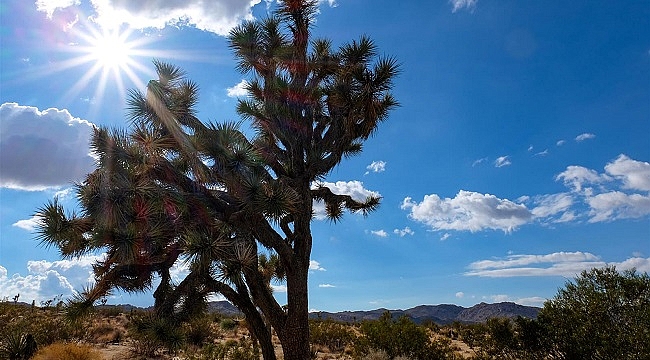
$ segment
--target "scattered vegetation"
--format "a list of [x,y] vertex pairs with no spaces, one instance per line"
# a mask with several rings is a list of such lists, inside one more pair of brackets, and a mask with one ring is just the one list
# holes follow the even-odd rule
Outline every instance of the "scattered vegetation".
[[34,356],[33,360],[103,360],[103,358],[99,352],[90,346],[67,343],[54,343],[38,351],[38,353]]
[[[650,279],[646,273],[640,274],[635,271],[617,272],[615,268],[609,267],[584,272],[558,292],[554,298],[546,302],[537,319],[518,318],[514,319],[494,318],[479,324],[455,323],[443,326],[430,323],[416,324],[406,317],[394,319],[388,311],[379,320],[350,324],[327,319],[310,320],[311,359],[380,360],[512,359],[523,360],[562,359],[650,359]],[[260,360],[261,349],[246,321],[203,312],[183,321],[160,317],[156,312],[139,310],[122,313],[114,308],[97,308],[93,316],[72,323],[57,307],[37,307],[7,300],[0,304],[0,359],[17,360],[37,359],[82,360],[121,358],[171,360]],[[120,344],[129,356],[108,357],[100,355],[107,344]]]

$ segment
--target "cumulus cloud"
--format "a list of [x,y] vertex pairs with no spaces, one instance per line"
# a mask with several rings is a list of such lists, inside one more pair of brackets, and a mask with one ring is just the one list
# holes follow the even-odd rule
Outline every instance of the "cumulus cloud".
[[321,288],[334,288],[337,286],[330,284],[319,284],[318,287]]
[[600,222],[607,221],[630,218],[639,218],[650,214],[650,195],[632,194],[628,194],[618,191],[611,191],[586,198],[586,202],[590,205],[590,222]]
[[0,106],[0,168],[0,187],[34,191],[63,186],[81,179],[94,168],[94,160],[89,154],[89,141],[94,126],[90,122],[73,117],[68,111],[52,108],[41,111],[35,107],[20,105],[16,103],[5,103]]
[[650,270],[650,258],[633,257],[621,262],[605,262],[599,256],[586,252],[557,252],[544,255],[519,255],[513,254],[501,259],[482,260],[471,263],[468,267],[469,271],[464,274],[467,276],[490,277],[496,278],[503,277],[544,276],[555,276],[572,277],[584,270],[611,265],[616,266],[618,270],[625,270],[634,267],[639,271],[644,272]]
[[496,168],[498,168],[511,165],[511,161],[509,157],[510,156],[501,156],[496,159],[494,163]]
[[373,161],[373,162],[365,168],[368,170],[365,174],[367,175],[371,172],[377,173],[384,172],[386,166],[386,162],[382,161]]
[[17,227],[30,232],[34,231],[38,225],[38,218],[35,216],[31,217],[33,218],[28,219],[20,220],[13,224],[11,225]]
[[465,9],[472,11],[474,10],[478,1],[479,0],[451,0],[449,1],[452,6],[452,12],[454,13],[460,10]]
[[575,141],[580,142],[584,141],[585,140],[592,139],[596,137],[597,136],[591,133],[584,133],[577,136],[576,135]]
[[560,140],[556,142],[557,147],[558,146],[561,146],[565,144],[567,142],[564,140]]
[[320,271],[326,271],[326,269],[322,267],[321,266],[319,262],[314,260],[310,260],[309,270]]
[[628,189],[644,191],[650,191],[650,163],[634,160],[623,154],[622,153],[619,157],[605,166],[605,171],[613,177],[622,180],[624,189]]
[[52,18],[54,11],[66,8],[77,5],[80,5],[81,1],[79,0],[36,0],[37,11],[41,11],[46,13],[48,18]]
[[578,166],[570,166],[563,172],[556,176],[556,180],[561,181],[566,185],[572,188],[574,197],[581,198],[588,207],[589,222],[599,222],[630,218],[640,218],[650,214],[650,169],[650,163],[634,160],[621,153],[615,160],[608,163],[605,167],[605,173],[600,173],[594,170]]
[[501,199],[493,195],[462,190],[453,198],[440,198],[437,194],[425,195],[421,202],[415,202],[409,197],[405,198],[401,206],[403,210],[410,210],[409,218],[425,224],[436,230],[455,230],[476,232],[487,229],[499,230],[510,232],[531,220],[533,214],[524,205],[515,203],[506,199]]
[[490,229],[510,232],[525,224],[535,222],[543,224],[568,222],[586,219],[590,222],[599,222],[641,218],[650,215],[650,163],[632,159],[625,155],[621,155],[606,165],[604,174],[581,166],[569,166],[555,177],[555,181],[561,181],[571,191],[561,193],[527,196],[521,196],[514,201],[499,198],[493,195],[461,190],[453,199],[441,197],[435,194],[426,195],[421,202],[414,201],[411,197],[404,198],[401,208],[410,211],[409,215],[411,219],[427,225],[434,230],[480,231]]
[[384,230],[383,229],[381,230],[374,230],[370,231],[371,234],[376,236],[384,238],[388,237],[388,233]]
[[462,292],[458,292],[455,294],[456,298],[463,298],[465,294]]
[[442,236],[441,234],[440,241],[444,241],[450,238],[451,236],[451,234],[449,233],[444,233]]
[[408,226],[403,229],[395,229],[394,228],[393,233],[401,237],[403,237],[407,235],[414,235],[414,231],[409,228]]
[[27,264],[28,275],[23,276],[19,274],[13,274],[10,278],[6,268],[0,266],[0,294],[21,294],[21,298],[28,302],[34,300],[38,303],[49,300],[61,295],[66,298],[83,287],[94,282],[94,278],[92,272],[92,264],[103,258],[103,255],[87,255],[79,258],[70,260],[50,261],[43,260],[33,261],[29,261]]
[[568,166],[566,170],[556,176],[556,181],[562,180],[566,186],[571,186],[576,191],[581,191],[585,185],[590,185],[599,184],[611,180],[607,175],[601,174],[593,170],[580,166]]
[[232,87],[227,88],[227,96],[230,97],[236,98],[237,97],[243,97],[248,95],[248,91],[246,89],[247,85],[248,87],[248,82],[245,80],[241,80],[240,82]]
[[[368,190],[363,187],[363,183],[359,181],[351,181],[347,182],[339,181],[335,183],[327,182],[314,183],[311,188],[316,188],[320,186],[324,186],[330,189],[334,193],[340,195],[348,195],[357,201],[364,201],[369,197],[381,197],[380,193]],[[325,205],[322,201],[315,201],[313,207],[314,215],[317,220],[323,220],[327,218],[326,214]]]
[[[226,0],[214,1],[192,0],[181,1],[173,0],[145,0],[141,1],[117,0],[37,0],[37,10],[47,13],[50,18],[55,10],[70,8],[76,9],[86,5],[91,6],[94,12],[91,17],[93,21],[104,27],[113,28],[126,24],[130,27],[136,29],[156,28],[161,29],[167,26],[191,26],[201,30],[212,32],[224,36],[232,29],[244,21],[253,20],[252,10],[255,5],[260,4],[263,0]],[[337,7],[336,0],[320,0],[318,4],[325,3],[332,7]],[[268,8],[274,2],[265,0]]]

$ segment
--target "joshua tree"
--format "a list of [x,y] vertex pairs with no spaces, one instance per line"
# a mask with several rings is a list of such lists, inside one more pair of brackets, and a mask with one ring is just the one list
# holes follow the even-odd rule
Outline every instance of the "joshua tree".
[[[392,58],[377,58],[375,45],[366,36],[334,50],[329,40],[310,40],[310,30],[317,8],[317,0],[285,0],[272,18],[240,25],[231,32],[229,39],[239,70],[251,76],[247,87],[250,97],[239,101],[237,112],[258,131],[250,140],[233,124],[215,124],[199,121],[194,112],[198,89],[177,66],[155,61],[158,79],[149,82],[146,93],[131,92],[129,107],[132,124],[128,131],[96,129],[90,146],[98,157],[97,169],[76,187],[82,213],[68,215],[56,200],[39,209],[41,242],[58,247],[64,257],[77,256],[93,251],[106,250],[106,257],[93,267],[98,282],[70,305],[71,313],[83,310],[115,288],[139,292],[151,287],[155,276],[161,280],[154,293],[156,311],[179,322],[194,314],[212,293],[221,293],[244,313],[251,328],[260,342],[265,359],[275,359],[269,328],[274,328],[281,342],[285,359],[309,359],[308,292],[307,284],[312,242],[313,201],[324,201],[329,219],[339,221],[345,209],[366,214],[380,204],[375,196],[360,202],[345,194],[336,194],[319,182],[345,157],[355,155],[397,104],[389,92],[399,67]],[[282,307],[274,297],[270,283],[271,278],[285,279],[287,288],[287,304]],[[173,283],[170,268],[184,261],[190,272],[180,283]]]

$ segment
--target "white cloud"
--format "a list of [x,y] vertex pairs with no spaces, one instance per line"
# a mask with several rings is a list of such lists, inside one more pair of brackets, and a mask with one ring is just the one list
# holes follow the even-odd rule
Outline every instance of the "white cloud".
[[239,83],[232,87],[227,88],[227,96],[230,97],[236,98],[237,97],[243,97],[248,95],[248,91],[246,89],[247,85],[248,87],[248,82],[245,80],[241,80]]
[[401,237],[403,237],[407,235],[414,235],[414,231],[409,228],[408,226],[403,229],[395,229],[394,228],[393,233]]
[[319,284],[318,287],[321,288],[334,288],[337,286],[330,284]]
[[321,267],[319,262],[314,260],[310,260],[310,262],[309,269],[312,270],[322,271],[326,271],[326,269],[322,267]]
[[94,20],[105,27],[114,27],[125,24],[137,29],[154,28],[161,29],[167,26],[193,26],[198,29],[215,33],[219,35],[227,35],[231,29],[246,20],[253,20],[252,7],[262,0],[232,0],[214,1],[192,0],[181,1],[173,0],[139,1],[117,0],[92,0],[92,4],[96,13]]
[[462,292],[457,292],[455,295],[456,298],[463,298],[465,294]]
[[478,159],[473,162],[472,167],[474,167],[481,164],[482,163],[487,161],[488,159],[487,157],[483,157],[485,158]]
[[564,140],[560,140],[556,142],[557,147],[558,146],[561,146],[565,144],[567,142]]
[[591,133],[585,133],[578,135],[575,139],[575,141],[580,142],[584,141],[585,140],[592,139],[596,137],[597,136]]
[[543,151],[535,153],[535,156],[544,156],[548,155],[549,151],[550,150],[546,149]]
[[34,300],[38,303],[52,299],[57,296],[62,295],[64,299],[70,296],[83,287],[94,282],[92,270],[92,264],[98,260],[102,259],[103,255],[90,255],[70,260],[63,260],[51,262],[46,260],[32,261],[28,261],[27,266],[28,274],[24,276],[19,274],[15,274],[9,277],[6,268],[0,266],[0,294],[9,294],[14,295],[20,293],[23,301],[30,302]]
[[513,302],[520,305],[542,307],[544,303],[547,299],[540,297],[532,297],[518,298],[514,299],[510,296],[505,294],[496,294],[498,295],[483,296],[483,299],[489,299],[494,303],[509,302]]
[[54,11],[59,9],[63,9],[71,6],[80,5],[80,0],[38,0],[35,2],[38,11],[46,12],[48,18],[52,18]]
[[[535,196],[534,202],[536,206],[531,211],[531,212],[535,218],[541,218],[545,219],[556,215],[562,213],[562,217],[570,208],[574,202],[572,195],[568,193],[558,193],[558,194]],[[560,222],[558,218],[556,222]]]
[[543,307],[543,305],[547,300],[546,298],[540,297],[527,297],[525,298],[520,298],[513,301],[519,305],[530,306]]
[[[364,201],[369,197],[381,197],[380,193],[368,190],[363,187],[363,183],[359,181],[351,181],[347,182],[339,181],[335,183],[325,182],[311,184],[313,189],[320,186],[324,186],[330,189],[334,193],[340,195],[348,195],[357,201]],[[315,201],[313,207],[314,215],[317,220],[323,220],[327,218],[324,203],[321,201]]]
[[632,194],[628,194],[618,191],[603,193],[587,198],[586,200],[590,207],[590,222],[598,222],[607,221],[630,218],[639,218],[650,214],[650,195]]
[[530,145],[527,150],[528,151],[530,152],[531,151],[534,149],[533,145]]
[[386,166],[386,162],[382,161],[373,161],[373,162],[365,168],[368,170],[365,174],[369,174],[371,172],[377,173],[384,172]]
[[35,216],[31,217],[33,218],[22,220],[20,220],[13,224],[11,225],[22,229],[23,229],[30,232],[34,231],[39,224],[38,223],[38,218]]
[[605,170],[607,173],[615,178],[622,180],[624,188],[629,189],[645,191],[650,191],[650,163],[646,162],[638,161],[631,159],[622,153],[617,159],[609,163],[605,166]]
[[35,107],[18,105],[17,103],[5,103],[0,106],[0,168],[0,187],[34,191],[63,186],[79,180],[94,169],[94,160],[89,154],[89,141],[92,133],[93,125],[87,121],[74,117],[66,110],[52,108],[41,111]]
[[414,202],[410,197],[404,199],[401,208],[410,210],[409,218],[428,225],[434,230],[454,230],[475,232],[487,229],[501,230],[505,232],[510,232],[532,220],[532,215],[525,205],[518,204],[506,199],[500,199],[493,195],[461,190],[453,199],[448,198],[442,199],[437,194],[426,195],[421,203]]
[[469,271],[464,274],[468,276],[491,277],[495,278],[506,277],[545,276],[553,276],[574,277],[582,271],[597,267],[603,267],[608,265],[612,265],[616,266],[618,270],[624,270],[636,267],[638,271],[643,272],[650,270],[650,258],[644,258],[636,257],[627,259],[621,262],[605,262],[600,257],[590,253],[584,252],[559,252],[543,255],[510,255],[503,259],[482,260],[471,263],[468,267]]
[[470,11],[474,10],[478,1],[479,0],[449,0],[450,4],[452,4],[452,12],[454,13],[464,8]]
[[338,5],[336,0],[318,0],[319,4],[326,3],[331,7],[337,7]]
[[[55,10],[73,7],[77,9],[85,5],[91,5],[95,13],[90,16],[93,21],[107,28],[114,28],[126,23],[130,27],[136,29],[154,28],[161,29],[167,26],[192,26],[198,29],[215,33],[224,36],[233,28],[243,21],[253,20],[252,8],[263,0],[225,0],[215,1],[193,0],[180,1],[176,0],[156,0],[142,1],[120,0],[86,0],[82,1],[78,0],[37,0],[37,9],[47,13],[50,18]],[[334,0],[319,0],[319,4],[326,3],[331,7],[336,7],[338,3]],[[265,0],[268,8],[274,1]]]
[[287,286],[285,285],[276,285],[272,284],[271,287],[273,292],[276,293],[286,293],[287,291]]
[[605,165],[605,174],[580,166],[569,166],[555,177],[555,181],[562,181],[571,191],[561,193],[518,197],[516,201],[501,199],[493,195],[460,190],[456,197],[442,199],[437,194],[426,195],[421,202],[416,202],[410,197],[404,198],[401,208],[410,211],[409,215],[411,219],[428,225],[434,230],[480,231],[488,229],[496,229],[510,232],[527,223],[536,222],[543,224],[552,223],[563,223],[586,219],[590,222],[600,222],[627,219],[643,218],[650,215],[650,163],[631,159],[624,154]]
[[572,186],[575,191],[581,191],[584,185],[599,184],[611,180],[607,175],[601,174],[593,170],[580,166],[568,166],[566,170],[555,177],[556,181],[562,180],[566,186]]
[[449,233],[445,233],[440,237],[440,241],[444,241],[450,238],[451,236],[451,234]]
[[381,229],[383,230],[376,230],[370,231],[371,234],[376,236],[384,238],[388,237],[388,233],[385,230]]
[[507,295],[501,294],[497,294],[499,295],[491,295],[490,298],[493,302],[497,303],[509,301],[510,297]]
[[496,159],[494,163],[496,168],[498,168],[511,165],[511,161],[509,158],[509,156],[501,156]]

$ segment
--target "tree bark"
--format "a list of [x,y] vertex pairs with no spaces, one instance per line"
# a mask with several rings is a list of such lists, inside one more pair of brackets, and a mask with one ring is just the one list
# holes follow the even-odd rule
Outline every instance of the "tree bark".
[[310,360],[308,307],[308,293],[307,289],[308,263],[305,270],[303,270],[304,266],[299,270],[287,277],[287,296],[288,300],[287,319],[283,331],[279,334],[285,360]]

